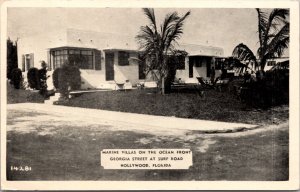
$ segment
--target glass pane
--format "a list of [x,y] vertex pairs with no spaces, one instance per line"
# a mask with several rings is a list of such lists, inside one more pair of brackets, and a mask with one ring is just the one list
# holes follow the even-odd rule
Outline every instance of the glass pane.
[[88,65],[89,69],[93,69],[93,57],[91,56],[89,56],[88,61]]
[[67,55],[68,54],[68,50],[63,50],[63,54]]
[[74,50],[69,50],[69,54],[74,54]]
[[82,50],[81,53],[83,55],[88,55],[88,51],[86,51]]
[[74,54],[80,54],[80,50],[74,50]]
[[119,63],[120,66],[129,65],[129,60],[128,62],[129,57],[129,53],[123,51],[119,51],[119,57],[118,55]]

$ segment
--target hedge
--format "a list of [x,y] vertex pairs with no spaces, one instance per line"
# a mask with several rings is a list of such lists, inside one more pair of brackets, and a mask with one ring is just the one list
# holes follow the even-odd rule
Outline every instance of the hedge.
[[16,89],[20,89],[21,84],[22,80],[23,76],[22,78],[22,73],[21,69],[17,68],[16,68],[12,70],[11,73],[11,84],[13,84]]
[[33,67],[34,68],[30,68],[27,73],[28,85],[30,88],[38,90],[40,89],[40,84],[39,71],[38,69]]

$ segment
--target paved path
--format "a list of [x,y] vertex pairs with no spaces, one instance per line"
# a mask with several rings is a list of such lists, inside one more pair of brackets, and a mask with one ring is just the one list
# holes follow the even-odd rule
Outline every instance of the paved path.
[[61,121],[67,121],[76,125],[84,124],[85,125],[108,125],[116,130],[123,130],[153,133],[151,134],[178,135],[192,131],[211,132],[233,132],[246,129],[252,129],[258,126],[256,125],[244,124],[202,120],[189,119],[172,117],[159,116],[139,114],[101,110],[62,106],[31,103],[22,103],[20,104],[7,104],[8,114],[10,111],[29,112],[35,112],[45,114],[41,116],[28,116],[23,118],[30,119],[38,124],[38,122],[45,123],[47,118],[47,123],[51,122],[55,123]]

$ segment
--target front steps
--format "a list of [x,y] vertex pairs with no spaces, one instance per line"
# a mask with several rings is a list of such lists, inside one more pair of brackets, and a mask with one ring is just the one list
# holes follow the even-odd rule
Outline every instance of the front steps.
[[45,104],[52,105],[59,101],[60,97],[60,93],[55,93],[55,95],[54,96],[50,96],[50,98],[44,101]]

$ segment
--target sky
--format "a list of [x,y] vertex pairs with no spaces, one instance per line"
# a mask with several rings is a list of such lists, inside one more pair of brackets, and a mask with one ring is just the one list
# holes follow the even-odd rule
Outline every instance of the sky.
[[[8,8],[8,25],[7,23],[8,36],[13,40],[31,35],[42,33],[46,31],[54,31],[58,29],[72,28],[109,33],[115,33],[122,34],[133,37],[137,35],[140,27],[149,23],[146,17],[143,13],[142,9],[138,8]],[[257,13],[255,9],[231,9],[209,8],[186,9],[156,8],[155,11],[158,25],[162,22],[166,14],[170,12],[177,11],[180,16],[190,10],[191,14],[186,20],[184,26],[183,34],[178,42],[193,44],[197,44],[220,47],[224,49],[224,56],[230,56],[235,46],[241,43],[246,44],[252,51],[256,52],[258,45],[257,20]]]

